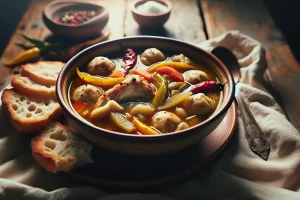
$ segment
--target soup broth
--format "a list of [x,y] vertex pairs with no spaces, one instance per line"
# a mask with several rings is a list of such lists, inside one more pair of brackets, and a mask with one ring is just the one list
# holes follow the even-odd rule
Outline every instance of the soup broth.
[[151,48],[138,55],[132,49],[127,51],[123,58],[108,58],[100,56],[93,59],[87,65],[82,72],[78,71],[71,84],[69,91],[70,101],[75,111],[85,119],[97,126],[108,130],[125,133],[132,134],[152,135],[161,134],[183,130],[194,126],[204,121],[215,111],[221,100],[222,92],[222,86],[218,81],[216,74],[201,63],[195,62],[182,54],[169,54],[154,48]]

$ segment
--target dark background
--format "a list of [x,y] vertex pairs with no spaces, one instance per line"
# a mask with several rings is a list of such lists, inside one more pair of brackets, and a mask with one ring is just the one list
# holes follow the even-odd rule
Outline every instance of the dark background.
[[[279,28],[282,32],[286,40],[290,45],[292,50],[298,61],[300,61],[300,24],[300,0],[265,0],[265,4],[274,20]],[[30,1],[31,0],[0,0],[0,22],[1,26],[0,33],[0,53],[1,55],[8,42],[18,22],[22,16],[26,9]]]

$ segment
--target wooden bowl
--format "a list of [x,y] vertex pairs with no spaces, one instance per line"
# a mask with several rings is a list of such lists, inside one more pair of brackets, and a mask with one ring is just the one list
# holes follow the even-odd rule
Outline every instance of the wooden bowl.
[[[66,37],[79,38],[84,38],[96,36],[101,34],[101,30],[105,27],[109,19],[109,14],[106,8],[100,5],[96,2],[89,1],[69,0],[71,1],[65,0],[57,0],[59,1],[54,1],[50,3],[44,8],[43,15],[43,20],[45,24],[54,34]],[[59,14],[72,9],[89,10],[94,10],[100,14],[86,21],[79,25],[73,26],[72,25],[58,24],[54,21],[61,15]]]
[[[224,64],[211,54],[197,47],[187,43],[172,39],[160,37],[142,36],[137,37],[129,37],[117,40],[100,43],[92,46],[82,51],[67,62],[59,75],[56,87],[57,97],[65,115],[69,127],[92,143],[101,146],[110,150],[135,155],[154,155],[175,152],[181,150],[198,142],[210,134],[220,123],[226,114],[232,103],[234,98],[235,85],[231,73]],[[69,98],[68,93],[72,77],[76,76],[76,68],[82,69],[86,67],[88,62],[97,56],[105,56],[111,58],[122,57],[127,48],[132,48],[138,53],[142,52],[146,49],[152,47],[158,48],[163,51],[167,51],[172,54],[177,54],[182,53],[189,57],[196,62],[200,62],[211,68],[216,74],[219,81],[223,83],[227,82],[224,88],[222,100],[215,112],[206,120],[196,126],[180,131],[158,135],[134,135],[110,131],[98,127],[87,121],[74,111]]]
[[137,23],[138,23],[141,28],[155,28],[162,27],[167,20],[168,20],[172,9],[172,5],[170,1],[168,0],[155,0],[155,1],[164,5],[167,7],[167,11],[165,12],[153,14],[143,14],[137,11],[136,7],[144,3],[150,0],[137,0],[132,3],[131,8],[133,17]]

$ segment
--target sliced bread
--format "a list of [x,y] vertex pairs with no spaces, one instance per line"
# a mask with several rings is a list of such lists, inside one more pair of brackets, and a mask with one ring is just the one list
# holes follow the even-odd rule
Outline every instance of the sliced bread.
[[12,123],[16,128],[18,132],[25,133],[34,133],[39,131],[48,124],[52,120],[58,118],[61,114],[61,108],[59,104],[54,100],[38,97],[34,97],[30,95],[20,94],[14,89],[4,89],[2,96],[2,101],[6,106],[10,114],[11,119]]
[[52,122],[37,136],[32,139],[31,143],[32,155],[44,168],[53,173],[60,171],[71,171],[74,167],[79,166],[93,162],[90,156],[92,145],[73,133],[66,127],[57,122]]
[[17,75],[13,77],[11,81],[11,84],[15,89],[18,93],[21,93],[39,97],[39,96],[52,98],[56,98],[55,87],[55,85],[51,85],[49,86],[40,84],[30,79],[30,78],[18,75]]
[[22,66],[22,68],[21,75],[29,78],[37,83],[39,83],[45,85],[55,85],[59,72],[60,72],[64,65],[64,63],[55,61],[41,61],[34,63],[30,63]]

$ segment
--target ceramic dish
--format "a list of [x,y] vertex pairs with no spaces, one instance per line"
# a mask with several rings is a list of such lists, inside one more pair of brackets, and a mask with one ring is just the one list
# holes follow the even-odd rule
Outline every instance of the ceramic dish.
[[[151,155],[168,153],[178,151],[194,144],[198,142],[210,134],[220,123],[226,114],[232,103],[234,98],[235,85],[231,74],[225,65],[214,56],[198,47],[177,40],[159,37],[144,37],[134,37],[105,42],[92,46],[82,51],[71,59],[62,70],[58,78],[56,90],[58,99],[70,127],[76,132],[81,135],[89,141],[95,144],[114,151],[137,155]],[[86,68],[87,63],[93,58],[97,56],[116,57],[121,57],[127,48],[132,48],[139,52],[152,47],[175,53],[183,53],[193,60],[201,62],[205,65],[210,67],[215,73],[221,83],[227,82],[222,93],[222,100],[215,112],[207,119],[199,124],[184,130],[175,132],[157,135],[146,135],[128,134],[106,130],[98,127],[89,122],[76,113],[72,107],[69,98],[68,93],[71,81],[76,72],[76,68],[82,69]]]
[[145,3],[146,2],[150,0],[137,0],[132,3],[131,8],[132,13],[133,17],[138,24],[143,28],[155,28],[163,26],[167,20],[168,20],[172,9],[172,5],[170,1],[166,0],[155,0],[155,1],[164,5],[168,8],[167,9],[165,12],[152,14],[144,14],[140,12],[138,12],[137,7],[138,6]]
[[[67,37],[80,38],[85,38],[100,35],[101,31],[106,25],[109,19],[109,14],[106,8],[100,5],[96,2],[86,1],[79,1],[73,0],[69,1],[63,0],[57,0],[59,1],[54,1],[50,3],[44,8],[43,15],[43,20],[45,24],[54,34]],[[66,24],[59,24],[55,21],[63,12],[71,10],[95,10],[96,13],[99,13],[96,16],[86,21],[81,24],[74,26]]]
[[152,187],[158,188],[165,184],[175,184],[181,180],[188,178],[198,171],[211,163],[223,150],[233,135],[236,124],[236,119],[237,115],[236,110],[236,104],[233,103],[226,116],[215,130],[208,136],[194,145],[175,153],[153,156],[136,156],[126,155],[105,150],[105,149],[95,146],[92,151],[92,155],[94,159],[94,163],[72,170],[69,174],[77,178],[98,186],[104,187],[103,186],[115,189],[117,188],[122,189],[140,189]]

